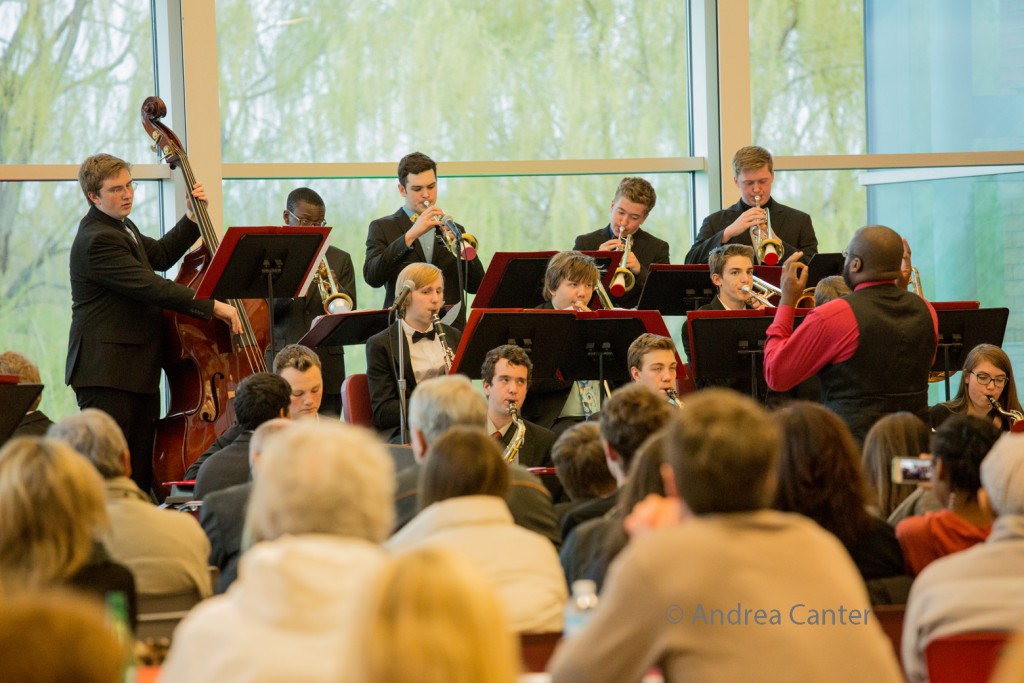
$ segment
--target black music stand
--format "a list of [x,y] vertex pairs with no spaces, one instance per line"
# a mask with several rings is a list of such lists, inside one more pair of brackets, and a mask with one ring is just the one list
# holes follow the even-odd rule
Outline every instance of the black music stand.
[[763,376],[763,357],[767,330],[774,320],[773,316],[767,316],[763,310],[746,310],[742,311],[695,311],[688,318],[694,357],[690,359],[691,369],[695,377],[701,380],[732,380],[749,379],[751,397],[761,403],[759,386]]
[[601,388],[605,389],[605,381],[624,383],[631,380],[628,368],[628,350],[633,341],[647,330],[642,320],[632,317],[600,317],[600,312],[579,314],[572,334],[567,341],[560,364],[563,377],[568,380],[598,380]]
[[16,384],[0,383],[0,432],[0,445],[6,442],[14,432],[30,407],[43,390],[43,384]]
[[570,311],[503,309],[485,309],[473,308],[467,323],[451,371],[463,374],[472,379],[480,379],[480,371],[485,355],[492,349],[505,344],[513,344],[523,349],[529,356],[533,364],[532,380],[550,379],[555,377],[562,359],[563,351],[576,323],[576,312]]
[[319,316],[314,321],[310,329],[297,343],[310,348],[344,346],[364,344],[368,338],[386,329],[389,322],[389,310],[363,310]]
[[716,289],[710,279],[708,265],[684,265],[652,264],[636,310],[651,310],[660,312],[662,316],[685,316],[689,311],[697,309],[711,302],[716,295]]
[[845,258],[842,253],[830,253],[818,253],[811,257],[808,267],[808,278],[807,287],[815,287],[820,280],[830,276],[842,274]]
[[942,302],[935,302],[935,307],[938,320],[939,336],[937,352],[932,368],[932,372],[942,372],[944,377],[946,400],[951,400],[950,376],[961,369],[969,351],[979,344],[986,343],[1002,346],[1009,313],[1009,308],[968,308],[950,309],[942,308]]
[[[535,252],[497,252],[493,256],[473,302],[473,308],[505,309],[514,308],[534,309],[546,301],[543,295],[544,277],[548,263],[557,251],[539,251]],[[614,275],[614,268],[610,266],[621,254],[609,251],[588,251],[583,253],[594,258],[600,271],[603,284],[607,289]]]
[[207,271],[196,292],[195,299],[267,299],[270,319],[270,354],[272,359],[276,354],[274,335],[274,308],[275,288],[288,298],[304,296],[320,262],[327,250],[330,227],[300,226],[262,226],[258,227],[229,227]]

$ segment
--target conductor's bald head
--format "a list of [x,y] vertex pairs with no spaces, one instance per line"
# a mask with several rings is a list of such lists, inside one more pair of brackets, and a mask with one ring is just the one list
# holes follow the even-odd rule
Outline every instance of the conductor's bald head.
[[890,228],[880,225],[869,225],[861,228],[855,233],[849,244],[843,273],[844,279],[851,289],[864,282],[880,280],[895,280],[901,275],[901,266],[904,250],[903,241],[900,235]]

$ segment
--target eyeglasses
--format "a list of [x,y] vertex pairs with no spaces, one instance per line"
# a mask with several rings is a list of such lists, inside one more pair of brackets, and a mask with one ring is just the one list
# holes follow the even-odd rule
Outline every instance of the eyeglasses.
[[973,374],[980,385],[987,386],[994,382],[997,387],[1003,387],[1006,383],[1008,379],[1007,375],[993,376],[984,373],[970,372],[967,374]]
[[112,195],[116,195],[123,196],[134,191],[137,187],[137,183],[134,181],[130,181],[122,186],[118,186],[110,188],[106,188],[103,190]]
[[853,253],[847,248],[842,251],[842,255],[844,259],[848,259],[850,257],[859,258],[859,256],[858,255]]
[[288,210],[289,215],[294,218],[298,225],[302,226],[323,227],[327,225],[326,219],[322,219],[318,221],[313,221],[309,219],[301,218],[290,210]]

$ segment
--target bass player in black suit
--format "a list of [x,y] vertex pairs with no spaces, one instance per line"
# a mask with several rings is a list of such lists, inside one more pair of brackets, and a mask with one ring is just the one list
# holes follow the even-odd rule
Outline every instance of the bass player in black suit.
[[398,274],[404,267],[417,262],[433,264],[441,270],[445,280],[444,303],[451,305],[460,304],[454,324],[459,330],[465,325],[466,313],[462,289],[470,293],[476,293],[484,274],[484,268],[478,256],[468,259],[457,258],[446,248],[441,236],[443,211],[435,205],[438,192],[437,167],[435,162],[421,152],[414,152],[402,158],[398,167],[398,189],[404,200],[404,205],[392,215],[376,219],[369,224],[363,273],[364,280],[372,287],[385,287],[384,307],[390,307],[395,298]]
[[633,274],[635,281],[634,287],[620,297],[609,294],[613,304],[621,308],[636,308],[652,264],[669,264],[669,244],[641,229],[656,201],[655,190],[648,181],[637,177],[627,177],[620,182],[611,205],[611,215],[609,224],[603,228],[577,237],[573,249],[577,251],[623,250],[622,238],[631,237],[631,251],[624,266]]
[[[161,277],[154,270],[165,271],[178,261],[199,237],[190,196],[188,213],[159,240],[143,235],[128,217],[133,205],[134,186],[128,162],[104,153],[87,158],[79,168],[78,181],[91,209],[81,221],[70,251],[70,274],[72,313],[66,369],[66,383],[73,387],[80,408],[98,408],[113,416],[126,436],[131,453],[132,477],[144,492],[151,489],[154,423],[160,411],[159,385],[162,354],[162,311],[168,309],[203,319],[214,317],[225,321],[236,335],[242,331],[236,308],[217,300],[197,301],[191,289]],[[190,194],[205,202],[205,191],[197,182]]]
[[[512,441],[518,428],[509,415],[508,406],[513,403],[520,412],[527,393],[532,371],[532,361],[523,349],[514,345],[504,345],[490,350],[486,355],[481,368],[481,377],[488,406],[488,420],[487,431],[499,439],[505,450]],[[524,427],[524,438],[514,461],[524,467],[552,467],[551,449],[557,437],[553,432],[532,422],[520,418]]]

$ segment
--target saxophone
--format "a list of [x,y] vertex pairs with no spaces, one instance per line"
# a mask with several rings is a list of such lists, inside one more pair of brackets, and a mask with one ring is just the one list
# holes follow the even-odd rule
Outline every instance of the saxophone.
[[989,396],[988,399],[993,409],[1009,421],[1009,428],[1012,430],[1016,423],[1023,419],[1024,419],[1024,414],[1018,411],[1010,409],[1004,409],[996,398]]
[[663,391],[667,396],[669,404],[676,408],[682,408],[683,406],[678,397],[676,390],[672,389],[667,389]]
[[438,315],[436,313],[432,315],[432,325],[437,338],[441,345],[444,353],[445,361],[445,366],[446,372],[450,372],[454,362],[454,352],[449,345],[444,331]]
[[503,458],[506,463],[518,463],[518,454],[521,448],[525,438],[526,425],[519,416],[515,401],[510,401],[508,407],[508,413],[511,418],[516,430],[511,440],[503,452]]

